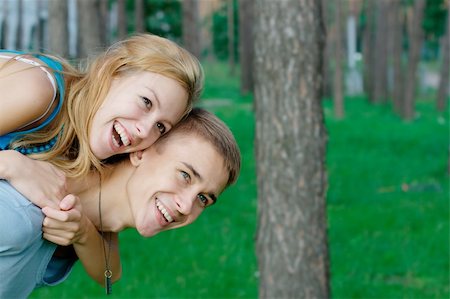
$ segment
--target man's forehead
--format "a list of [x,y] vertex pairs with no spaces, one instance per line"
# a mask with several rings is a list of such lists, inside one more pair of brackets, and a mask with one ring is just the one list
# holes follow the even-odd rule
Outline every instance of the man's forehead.
[[[213,147],[213,145],[204,138],[193,132],[185,131],[179,131],[175,129],[175,130],[170,131],[156,142],[155,145],[157,147],[157,151],[160,152],[164,150],[168,147],[177,146],[184,146],[188,143],[204,142],[206,146]],[[185,150],[189,151],[189,147],[185,147]]]

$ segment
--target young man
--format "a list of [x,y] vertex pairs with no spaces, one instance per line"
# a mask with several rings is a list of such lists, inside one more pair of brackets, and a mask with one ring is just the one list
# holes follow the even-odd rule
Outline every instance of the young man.
[[[90,173],[86,179],[69,181],[68,191],[79,196],[81,204],[73,208],[89,220],[100,230],[106,232],[106,241],[98,246],[105,246],[105,256],[90,257],[88,258],[106,259],[110,250],[118,252],[117,233],[126,228],[134,226],[143,237],[150,237],[162,231],[185,226],[195,221],[205,208],[215,203],[220,193],[228,186],[236,181],[240,168],[240,154],[236,143],[229,129],[216,117],[202,109],[194,109],[190,115],[168,134],[159,139],[156,144],[144,151],[130,154],[129,158],[115,164],[103,175],[99,185],[99,173]],[[61,250],[56,250],[56,245],[41,239],[41,227],[44,217],[39,208],[33,205],[7,183],[3,181],[0,186],[0,298],[17,297],[27,297],[36,286],[57,284],[65,279],[74,262],[74,257]],[[65,212],[44,207],[43,211],[47,216],[44,222],[44,234],[61,238],[72,223]],[[74,249],[85,267],[89,267],[89,261],[84,258],[90,255],[74,243]]]

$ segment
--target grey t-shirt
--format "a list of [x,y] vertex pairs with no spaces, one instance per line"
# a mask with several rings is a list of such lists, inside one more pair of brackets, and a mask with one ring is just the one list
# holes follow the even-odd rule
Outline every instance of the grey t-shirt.
[[63,281],[69,273],[75,261],[73,258],[67,259],[52,258],[54,252],[57,246],[47,241],[42,238],[42,224],[44,216],[39,208],[33,204],[4,180],[0,180],[0,298],[27,298],[34,288],[46,285],[54,285]]

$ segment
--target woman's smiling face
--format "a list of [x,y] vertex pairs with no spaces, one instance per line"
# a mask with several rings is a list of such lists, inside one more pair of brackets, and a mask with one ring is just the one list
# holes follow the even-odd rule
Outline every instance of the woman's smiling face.
[[128,153],[144,149],[150,146],[162,135],[168,132],[185,114],[188,101],[188,95],[184,88],[175,80],[156,73],[142,71],[134,74],[124,76],[114,79],[103,103],[95,114],[90,129],[89,143],[93,154],[100,159],[105,159],[117,154]]

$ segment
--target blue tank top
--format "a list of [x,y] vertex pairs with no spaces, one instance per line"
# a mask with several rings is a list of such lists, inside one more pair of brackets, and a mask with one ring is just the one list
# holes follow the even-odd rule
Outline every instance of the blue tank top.
[[[50,114],[45,121],[38,126],[28,130],[13,132],[0,136],[0,150],[10,149],[9,146],[15,139],[30,133],[40,130],[49,124],[56,116],[60,112],[64,99],[64,79],[62,74],[58,72],[63,70],[61,63],[49,57],[37,54],[31,55],[39,59],[48,65],[51,69],[55,70],[54,75],[56,80],[57,88],[59,92],[59,95],[57,107]],[[56,137],[46,144],[40,146],[27,149],[20,149],[18,150],[24,154],[27,154],[40,152],[47,151],[56,143]],[[6,50],[0,50],[0,52],[6,53],[25,54],[17,51]]]

